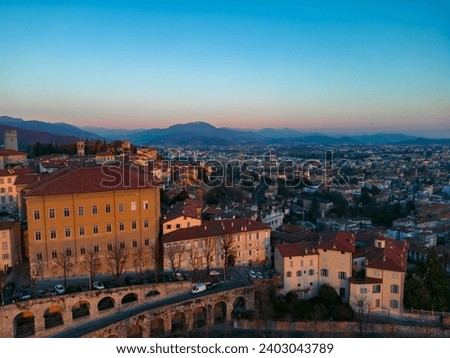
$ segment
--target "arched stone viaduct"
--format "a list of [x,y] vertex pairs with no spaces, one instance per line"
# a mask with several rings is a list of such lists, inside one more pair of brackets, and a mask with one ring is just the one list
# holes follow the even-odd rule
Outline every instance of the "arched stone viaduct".
[[[47,337],[84,324],[135,307],[188,292],[191,287],[191,282],[187,281],[142,285],[95,291],[90,291],[59,296],[28,300],[0,307],[0,337]],[[196,329],[221,324],[231,320],[231,312],[235,306],[243,306],[248,309],[254,308],[254,291],[251,287],[242,287],[198,297],[194,296],[188,300],[178,303],[150,309],[86,335],[86,337],[154,337],[182,335],[186,330]]]
[[82,337],[125,338],[158,337],[179,336],[183,336],[186,332],[199,329],[204,329],[229,322],[232,319],[231,314],[234,307],[239,306],[249,309],[254,309],[254,291],[253,287],[242,287],[215,293],[209,295],[191,299],[180,303],[149,310],[85,335]]

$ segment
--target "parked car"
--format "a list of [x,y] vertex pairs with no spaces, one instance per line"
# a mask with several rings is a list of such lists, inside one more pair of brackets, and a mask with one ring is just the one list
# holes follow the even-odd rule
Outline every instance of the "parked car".
[[197,294],[201,292],[206,291],[207,288],[205,283],[200,283],[196,285],[190,290],[191,294]]
[[264,278],[264,277],[262,273],[258,271],[257,273],[256,271],[256,277],[260,279]]
[[26,289],[22,291],[20,298],[20,300],[26,300],[31,298],[31,294],[29,290],[27,289]]
[[255,272],[251,270],[248,272],[249,277],[252,278],[256,278],[257,277]]
[[63,285],[62,284],[58,284],[54,286],[54,288],[57,294],[61,295],[65,293],[65,289]]
[[214,271],[210,271],[209,275],[212,276],[219,276],[221,275],[220,272],[213,270]]
[[48,288],[45,293],[45,296],[56,296],[57,294],[57,293],[54,288]]
[[97,281],[93,283],[92,287],[97,290],[100,290],[105,288],[105,287],[102,282],[98,281]]
[[37,290],[36,297],[37,298],[41,298],[45,297],[45,291],[43,290]]
[[183,281],[184,279],[181,273],[177,272],[173,275],[174,280]]

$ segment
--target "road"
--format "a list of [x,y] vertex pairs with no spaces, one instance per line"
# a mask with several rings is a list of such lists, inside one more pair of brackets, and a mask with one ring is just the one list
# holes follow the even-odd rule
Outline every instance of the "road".
[[121,311],[116,312],[110,315],[93,320],[77,326],[76,327],[67,329],[50,336],[48,337],[63,338],[77,338],[92,332],[103,328],[127,318],[149,310],[177,303],[215,293],[241,287],[250,286],[251,282],[248,280],[236,280],[234,281],[229,281],[225,282],[219,287],[194,295],[188,292],[175,296],[169,298],[165,298],[144,304]]

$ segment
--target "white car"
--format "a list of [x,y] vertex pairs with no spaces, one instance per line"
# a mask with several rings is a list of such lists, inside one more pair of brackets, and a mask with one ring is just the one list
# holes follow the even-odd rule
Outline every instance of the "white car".
[[98,281],[97,281],[95,282],[94,282],[92,286],[94,289],[101,290],[105,288],[104,284],[102,282]]
[[214,270],[212,271],[211,271],[209,275],[212,276],[220,276],[221,275],[220,272]]
[[251,270],[251,271],[248,272],[249,277],[252,278],[256,278],[257,277],[255,272]]
[[63,285],[62,284],[58,284],[54,286],[54,288],[57,293],[57,294],[61,295],[65,293],[65,289]]

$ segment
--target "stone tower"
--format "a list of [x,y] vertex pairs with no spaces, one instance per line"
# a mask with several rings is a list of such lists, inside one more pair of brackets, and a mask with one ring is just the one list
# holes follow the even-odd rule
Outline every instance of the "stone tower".
[[18,151],[18,144],[17,131],[15,130],[5,130],[4,133],[4,149],[8,149],[16,151]]
[[84,141],[78,141],[76,142],[77,148],[77,152],[78,156],[85,156],[85,145]]

